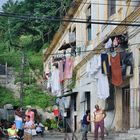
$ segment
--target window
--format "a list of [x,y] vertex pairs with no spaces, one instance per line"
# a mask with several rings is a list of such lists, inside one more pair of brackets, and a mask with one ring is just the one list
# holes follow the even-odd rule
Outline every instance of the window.
[[71,48],[71,54],[72,56],[76,56],[76,26],[71,32],[71,28],[69,31],[69,41]]
[[69,29],[69,42],[71,43],[72,42],[76,42],[76,26],[71,32],[71,29]]
[[90,23],[87,27],[87,36],[89,42],[91,39],[91,25]]
[[[92,37],[91,39],[91,23],[87,23],[86,29],[87,31],[87,41],[91,41]],[[91,22],[91,5],[87,8],[86,15],[87,22]]]
[[109,17],[116,13],[116,0],[108,0],[108,17]]

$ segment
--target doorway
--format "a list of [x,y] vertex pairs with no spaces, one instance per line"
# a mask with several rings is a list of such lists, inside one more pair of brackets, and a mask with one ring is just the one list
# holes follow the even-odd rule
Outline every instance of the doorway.
[[90,110],[90,92],[85,92],[85,98],[87,105],[86,109],[89,110]]

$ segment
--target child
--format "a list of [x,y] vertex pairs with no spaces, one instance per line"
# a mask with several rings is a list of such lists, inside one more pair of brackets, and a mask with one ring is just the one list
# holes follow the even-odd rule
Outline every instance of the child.
[[26,116],[25,118],[24,131],[24,140],[32,140],[32,129],[34,129],[34,125],[33,121],[30,120],[30,116]]
[[17,132],[16,125],[14,121],[13,124],[12,122],[9,129],[8,127],[7,133],[8,131],[9,140],[13,140],[18,137]]

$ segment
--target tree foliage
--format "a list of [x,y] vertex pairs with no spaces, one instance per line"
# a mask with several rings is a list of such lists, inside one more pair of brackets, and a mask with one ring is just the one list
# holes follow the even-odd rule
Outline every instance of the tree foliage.
[[55,98],[55,97],[49,95],[43,92],[40,88],[35,85],[31,85],[33,86],[26,87],[25,91],[24,104],[25,106],[30,104],[30,105],[34,106],[38,106],[44,109],[49,106],[54,104]]
[[1,94],[0,99],[0,107],[2,107],[6,104],[8,104],[19,105],[19,101],[18,100],[13,98],[13,92],[5,88],[0,86],[0,96]]
[[[58,28],[59,27],[59,23],[50,21],[38,20],[39,19],[34,20],[26,19],[20,19],[18,20],[13,18],[1,17],[0,21],[1,21],[0,27],[1,35],[4,39],[3,41],[8,44],[8,45],[13,47],[20,46],[29,48],[29,49],[32,48],[32,50],[38,52],[46,42],[50,42],[54,34]],[[21,15],[30,15],[40,17],[45,17],[43,16],[52,17],[63,17],[65,14],[67,9],[70,5],[71,0],[54,0],[56,1],[48,0],[31,0],[17,1],[15,2],[11,0],[9,0],[3,7],[3,11],[7,13],[12,13]],[[26,38],[31,37],[30,47],[28,45],[30,44],[25,44],[22,46],[23,44],[20,44],[20,40],[23,36]]]
[[[27,64],[26,66],[28,67],[24,76],[25,76],[24,80],[23,80],[26,85],[28,85],[25,90],[25,96],[24,105],[28,105],[29,104],[33,105],[37,105],[43,108],[44,108],[50,105],[54,100],[54,98],[45,93],[35,86],[29,85],[31,84],[35,84],[35,80],[29,81],[28,74],[29,76],[29,69],[30,67],[33,71],[34,70],[38,69],[42,75],[43,64],[42,53],[42,49],[47,48],[59,26],[61,22],[54,22],[35,19],[37,20],[25,19],[17,19],[10,17],[0,17],[0,64],[5,64],[6,61],[10,67],[11,66],[15,68],[17,72],[20,72],[21,56],[21,51],[25,51],[24,52],[26,56],[28,66]],[[58,17],[62,18],[66,13],[67,9],[71,6],[70,4],[72,0],[16,0],[18,1],[9,0],[2,8],[3,12],[8,13],[18,14],[21,15],[27,15],[37,17],[45,17],[43,16],[52,17]],[[0,87],[1,92],[0,105],[1,106],[6,103],[12,102],[14,105],[15,101],[11,94],[12,92],[8,90],[4,89]],[[17,77],[16,81],[19,81],[18,77]]]

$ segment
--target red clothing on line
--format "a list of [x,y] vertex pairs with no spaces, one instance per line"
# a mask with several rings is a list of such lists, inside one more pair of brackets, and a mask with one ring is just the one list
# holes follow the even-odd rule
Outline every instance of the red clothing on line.
[[120,86],[121,85],[123,81],[122,78],[122,74],[120,60],[120,54],[119,53],[114,57],[111,56],[111,66],[112,80],[112,84],[116,86]]

